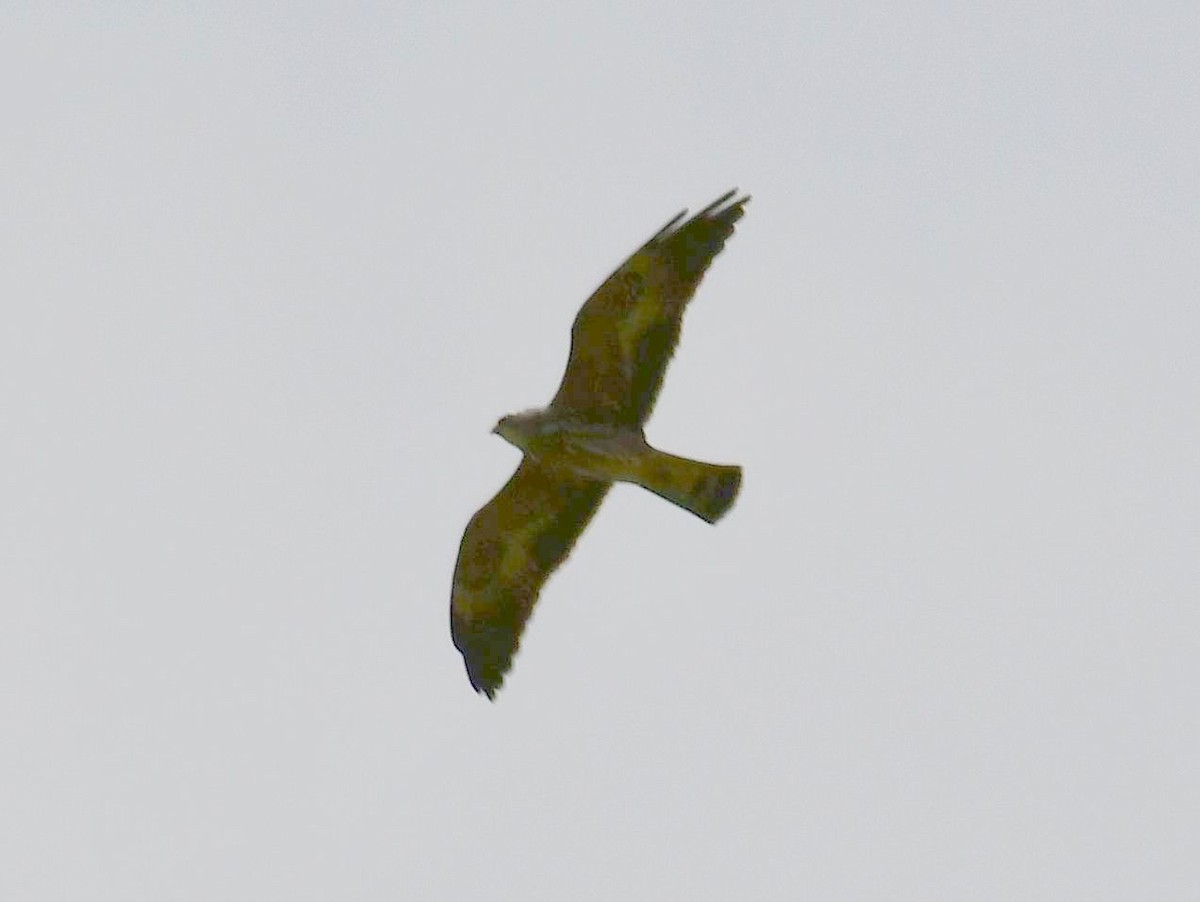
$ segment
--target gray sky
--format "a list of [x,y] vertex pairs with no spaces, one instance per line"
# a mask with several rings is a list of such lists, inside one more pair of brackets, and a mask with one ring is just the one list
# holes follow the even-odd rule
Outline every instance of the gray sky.
[[[1200,876],[1200,615],[1200,311],[1200,15],[1190,3],[610,5],[588,12],[566,4],[174,5],[60,12],[11,3],[0,16],[2,101],[0,443],[0,897],[16,900],[383,900],[1194,899]],[[648,437],[665,450],[746,467],[739,504],[715,529],[638,489],[618,487],[542,598],[506,687],[493,705],[472,693],[448,632],[448,587],[462,528],[519,460],[489,429],[502,413],[547,402],[563,369],[574,311],[605,275],[681,207],[699,208],[736,184],[755,200],[694,301]]]

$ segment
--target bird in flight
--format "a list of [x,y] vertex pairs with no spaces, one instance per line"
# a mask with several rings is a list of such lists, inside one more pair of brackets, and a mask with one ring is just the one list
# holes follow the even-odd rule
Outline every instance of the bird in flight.
[[662,452],[648,445],[643,431],[679,337],[683,312],[712,261],[725,245],[750,198],[730,191],[685,222],[686,210],[672,219],[604,281],[580,309],[572,325],[570,355],[559,389],[548,406],[502,417],[493,431],[522,451],[524,458],[507,484],[470,519],[462,538],[454,574],[451,599],[451,632],[474,689],[493,699],[511,665],[525,624],[549,575],[562,563],[615,481],[637,484],[713,524],[732,506],[741,484],[741,467],[700,462]]

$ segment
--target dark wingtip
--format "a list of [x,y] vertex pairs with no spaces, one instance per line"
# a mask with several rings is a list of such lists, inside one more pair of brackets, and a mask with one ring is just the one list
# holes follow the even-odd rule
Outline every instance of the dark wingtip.
[[503,684],[503,674],[494,672],[486,673],[479,669],[477,663],[473,668],[473,662],[464,653],[464,660],[469,681],[476,692],[487,697],[488,701],[494,701],[497,693]]
[[649,239],[648,244],[659,241],[676,231],[678,226],[681,229],[694,222],[710,218],[715,219],[725,218],[732,226],[744,213],[743,207],[752,199],[750,195],[744,195],[726,206],[726,203],[737,195],[739,189],[735,187],[726,192],[680,226],[688,213],[686,208],[673,217]]
[[737,194],[737,189],[731,189],[678,227],[659,233],[650,243],[662,249],[675,266],[688,292],[693,292],[712,261],[735,231],[736,224],[744,215],[749,196],[745,195],[730,202]]
[[493,702],[497,692],[503,684],[506,673],[510,669],[515,647],[513,632],[493,627],[481,627],[459,616],[452,609],[451,616],[451,633],[454,644],[461,653],[470,683],[475,690]]
[[[734,187],[721,196],[697,214],[696,218],[702,218],[711,214],[723,206],[731,198],[737,194],[738,188]],[[731,207],[743,205],[751,199],[747,194],[729,206]]]
[[688,214],[686,208],[673,217],[649,239],[648,243],[652,243],[670,232]]

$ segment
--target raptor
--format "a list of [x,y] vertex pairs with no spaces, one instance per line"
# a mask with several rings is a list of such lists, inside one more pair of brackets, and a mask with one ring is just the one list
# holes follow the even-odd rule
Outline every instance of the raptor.
[[510,667],[524,628],[546,579],[563,562],[615,481],[636,484],[713,524],[729,510],[740,488],[742,472],[739,466],[704,463],[663,452],[649,445],[643,433],[680,334],[682,315],[714,257],[721,251],[743,215],[749,196],[736,197],[736,190],[727,193],[686,221],[686,211],[673,218],[609,276],[584,304],[573,321],[569,359],[559,388],[548,406],[502,417],[493,431],[522,451],[524,458],[511,478],[469,521],[460,544],[451,595],[451,632],[474,688],[493,699]]

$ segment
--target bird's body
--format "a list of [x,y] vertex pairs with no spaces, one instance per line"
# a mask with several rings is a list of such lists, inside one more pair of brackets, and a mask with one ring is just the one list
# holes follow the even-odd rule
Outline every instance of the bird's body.
[[743,214],[747,196],[728,204],[732,191],[678,228],[680,213],[612,274],[582,307],[573,324],[570,358],[560,386],[549,406],[503,417],[493,431],[524,452],[523,462],[502,490],[470,519],[460,546],[451,599],[451,629],[474,688],[493,697],[509,667],[523,628],[546,578],[563,561],[614,482],[635,483],[713,523],[731,507],[741,483],[741,467],[702,463],[662,452],[646,443],[643,430],[679,336],[683,311],[707,268]]
[[637,484],[666,498],[709,522],[715,522],[732,502],[740,482],[740,468],[697,462],[667,454],[652,447],[646,442],[642,429],[618,424],[582,420],[560,415],[552,407],[504,417],[494,431],[522,451],[531,461],[558,471],[567,471],[578,477],[607,483],[626,482]]

